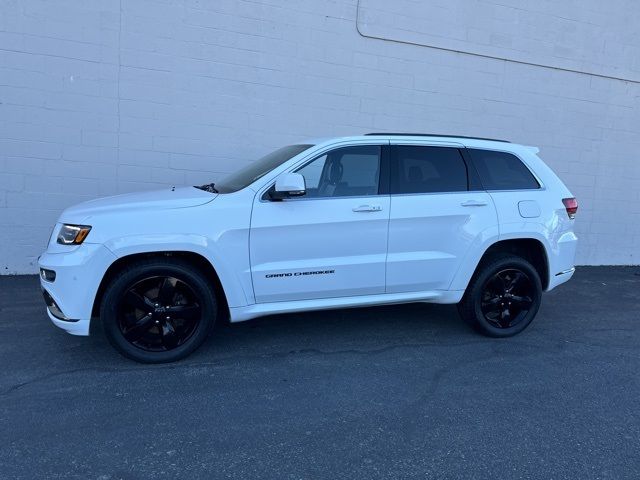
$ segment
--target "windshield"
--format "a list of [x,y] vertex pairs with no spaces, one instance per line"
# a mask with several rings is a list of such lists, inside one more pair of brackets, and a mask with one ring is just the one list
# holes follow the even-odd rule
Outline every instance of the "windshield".
[[215,183],[215,190],[221,193],[232,193],[246,187],[286,161],[313,146],[309,144],[300,144],[298,145],[291,145],[283,147],[255,161]]

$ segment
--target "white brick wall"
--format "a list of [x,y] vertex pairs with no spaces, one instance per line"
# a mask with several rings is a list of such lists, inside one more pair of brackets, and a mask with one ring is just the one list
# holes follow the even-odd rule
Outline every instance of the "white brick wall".
[[[580,199],[578,263],[640,264],[640,126],[639,39],[635,27],[640,21],[640,7],[636,2],[616,0],[605,9],[598,0],[558,2],[528,0],[393,2],[362,0],[359,24],[362,34],[441,47],[435,48],[364,37],[356,29],[357,0],[314,1],[256,0],[103,0],[99,3],[76,0],[0,0],[0,268],[3,273],[35,272],[35,262],[61,209],[95,196],[213,180],[273,148],[305,138],[383,130],[438,132],[501,137],[541,147],[543,156]],[[454,44],[460,50],[587,72],[577,73],[448,51]],[[435,15],[450,27],[439,29],[437,42],[429,36],[435,26],[418,21]],[[398,6],[411,10],[406,30],[397,22]],[[550,29],[549,17],[559,26]]]

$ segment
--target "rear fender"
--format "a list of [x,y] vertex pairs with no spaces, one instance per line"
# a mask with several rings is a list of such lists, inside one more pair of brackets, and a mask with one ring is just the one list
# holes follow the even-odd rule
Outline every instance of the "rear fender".
[[480,262],[487,251],[491,246],[500,241],[515,239],[532,239],[540,241],[544,248],[547,255],[547,261],[550,262],[551,258],[549,254],[552,251],[550,243],[545,234],[544,225],[536,223],[526,223],[523,227],[523,223],[519,223],[514,227],[513,231],[509,231],[509,225],[501,225],[502,233],[498,234],[498,227],[497,226],[487,230],[482,237],[479,237],[477,245],[470,249],[467,255],[463,261],[450,286],[450,290],[466,290],[466,289]]

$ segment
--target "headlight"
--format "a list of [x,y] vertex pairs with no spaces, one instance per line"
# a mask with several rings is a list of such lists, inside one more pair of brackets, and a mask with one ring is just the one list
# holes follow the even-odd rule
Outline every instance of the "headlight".
[[57,243],[65,245],[79,245],[84,241],[91,229],[91,226],[79,225],[63,224],[57,236]]

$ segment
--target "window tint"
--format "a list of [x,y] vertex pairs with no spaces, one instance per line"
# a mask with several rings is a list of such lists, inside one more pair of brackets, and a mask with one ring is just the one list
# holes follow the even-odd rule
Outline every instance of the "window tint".
[[394,146],[392,156],[391,193],[425,193],[466,191],[468,187],[467,172],[466,166],[460,152],[456,148],[421,146]]
[[306,189],[305,197],[335,197],[376,195],[378,191],[381,146],[353,146],[333,150],[315,159],[296,171],[305,177]]
[[469,153],[478,172],[483,186],[487,190],[505,190],[528,189],[538,189],[540,185],[532,174],[519,158],[510,153],[475,149],[469,149]]

